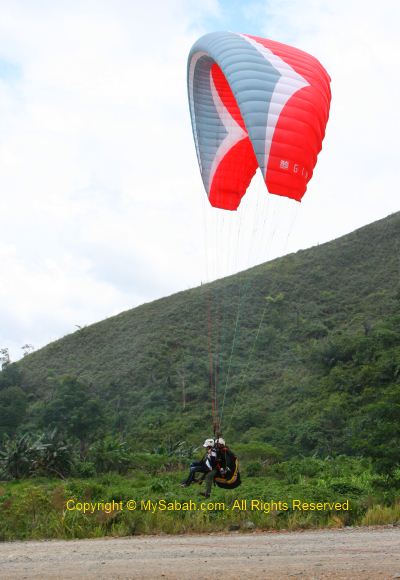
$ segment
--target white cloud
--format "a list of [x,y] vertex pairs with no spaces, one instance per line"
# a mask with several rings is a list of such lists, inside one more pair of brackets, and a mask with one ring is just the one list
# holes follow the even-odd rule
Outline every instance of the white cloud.
[[326,137],[313,180],[310,183],[309,193],[304,199],[304,230],[317,231],[320,241],[334,237],[399,210],[399,205],[396,184],[398,179],[397,144],[400,122],[397,110],[400,99],[400,82],[397,63],[400,45],[396,22],[400,20],[400,4],[385,0],[378,3],[367,0],[339,0],[332,2],[325,0],[303,0],[299,2],[288,0],[282,2],[257,3],[258,11],[264,14],[263,34],[291,43],[317,56],[332,77],[332,106]]
[[[185,257],[185,241],[196,229],[191,195],[194,156],[186,102],[185,72],[187,51],[201,30],[202,16],[216,14],[217,5],[213,3],[177,2],[105,2],[0,2],[0,58],[20,66],[20,78],[3,78],[0,88],[0,116],[4,130],[0,135],[0,240],[3,245],[0,312],[1,328],[0,344],[11,347],[17,357],[16,345],[31,342],[39,346],[73,329],[75,324],[85,324],[194,283],[194,267],[180,268],[181,252]],[[178,218],[182,222],[180,230],[175,226]]]
[[[8,64],[0,70],[0,256],[2,271],[0,282],[0,346],[11,346],[14,358],[20,355],[19,347],[28,342],[38,347],[76,328],[148,300],[198,284],[202,280],[258,263],[282,252],[328,240],[398,209],[396,194],[396,143],[399,126],[395,113],[400,94],[396,60],[399,49],[397,26],[399,8],[391,2],[374,4],[357,0],[330,2],[242,2],[243,25],[237,29],[250,33],[249,26],[259,27],[253,32],[296,45],[317,55],[332,75],[332,112],[324,148],[302,206],[265,195],[260,179],[256,180],[237,215],[210,210],[206,203],[197,166],[186,99],[186,58],[191,45],[205,30],[206,21],[216,29],[231,28],[224,20],[232,10],[215,0],[200,3],[193,0],[117,1],[94,0],[62,2],[17,0],[0,0],[0,61]],[[204,264],[203,236],[206,230],[208,265]]]

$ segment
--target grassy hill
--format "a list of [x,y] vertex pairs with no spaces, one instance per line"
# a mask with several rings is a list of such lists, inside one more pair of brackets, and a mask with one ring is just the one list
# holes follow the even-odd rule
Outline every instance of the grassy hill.
[[19,384],[29,400],[23,425],[33,427],[44,421],[43,412],[55,396],[57,378],[64,375],[76,376],[100,404],[104,431],[112,433],[119,432],[129,439],[149,447],[170,439],[183,439],[194,443],[211,432],[210,358],[212,366],[212,380],[217,385],[219,408],[223,407],[222,428],[229,441],[247,443],[257,441],[271,443],[286,456],[301,454],[364,454],[384,463],[393,461],[400,437],[400,212],[329,243],[283,257],[229,277],[143,305],[82,329],[50,344],[13,365],[20,375]]

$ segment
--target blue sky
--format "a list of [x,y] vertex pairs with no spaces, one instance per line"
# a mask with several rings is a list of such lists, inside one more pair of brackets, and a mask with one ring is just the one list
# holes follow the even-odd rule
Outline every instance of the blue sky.
[[218,14],[205,19],[205,26],[211,30],[214,29],[228,30],[245,33],[249,31],[256,35],[261,33],[261,29],[257,20],[257,15],[259,12],[259,7],[257,2],[241,2],[236,0],[229,1],[225,0],[219,2]]
[[0,59],[0,79],[7,82],[11,82],[21,78],[22,72],[20,66],[12,62],[8,61],[4,59]]
[[[269,36],[269,29],[274,29],[277,23],[280,28],[279,41],[286,43],[293,43],[298,35],[296,26],[294,29],[287,21],[286,26],[281,26],[281,19],[280,14],[292,6],[295,10],[295,7],[302,3],[297,0],[261,1],[254,0],[249,2],[238,0],[222,0],[217,3],[215,12],[205,16],[203,21],[205,29],[210,30],[230,30],[235,32],[248,33],[257,36]],[[329,3],[325,2],[320,2],[322,9],[329,9]],[[310,3],[306,2],[305,7]]]
[[[21,356],[21,346],[30,342],[37,348],[84,325],[143,303],[288,252],[322,243],[399,210],[398,189],[398,149],[400,88],[398,71],[400,3],[353,0],[304,0],[234,1],[154,0],[150,3],[134,0],[59,0],[0,0],[0,257],[2,268],[0,283],[0,347],[10,347],[14,359]],[[210,211],[203,191],[192,138],[186,93],[186,59],[191,46],[202,33],[225,29],[250,33],[292,44],[317,56],[332,76],[332,108],[326,136],[313,179],[302,204],[290,204],[267,194],[256,177],[238,215],[224,215]],[[232,239],[238,240],[240,230],[240,256],[233,251]],[[222,244],[231,249],[222,257],[218,251]]]

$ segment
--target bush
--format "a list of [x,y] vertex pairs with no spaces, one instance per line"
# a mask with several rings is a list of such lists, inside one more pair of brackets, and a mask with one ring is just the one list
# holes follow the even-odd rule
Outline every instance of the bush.
[[132,453],[126,442],[119,440],[119,438],[111,436],[106,436],[105,438],[98,441],[90,447],[88,455],[88,460],[94,464],[97,473],[116,472],[120,474],[126,474],[128,470],[133,464],[133,460]]
[[244,444],[243,443],[235,445],[234,451],[237,455],[241,463],[245,463],[248,461],[257,461],[264,465],[272,465],[281,459],[282,453],[275,447],[266,443],[256,442],[258,443]]

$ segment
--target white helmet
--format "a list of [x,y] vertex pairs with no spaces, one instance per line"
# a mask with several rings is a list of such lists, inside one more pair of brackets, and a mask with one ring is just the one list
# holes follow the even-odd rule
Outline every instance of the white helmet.
[[214,439],[210,438],[206,439],[203,445],[203,447],[213,447],[214,445]]
[[225,445],[225,440],[221,437],[217,439],[216,442],[218,444],[226,446]]

